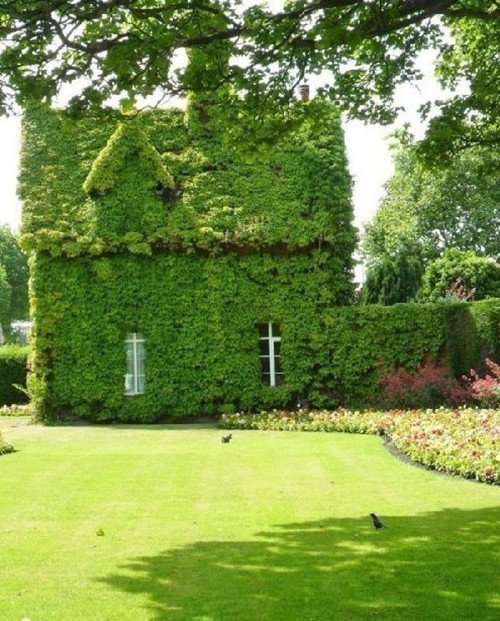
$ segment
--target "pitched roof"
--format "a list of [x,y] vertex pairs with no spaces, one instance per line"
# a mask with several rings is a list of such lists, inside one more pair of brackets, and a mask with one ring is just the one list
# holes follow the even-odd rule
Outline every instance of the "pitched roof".
[[60,254],[100,253],[121,250],[133,237],[136,248],[186,249],[191,248],[219,251],[224,248],[263,249],[275,246],[297,249],[324,244],[337,244],[352,250],[356,239],[352,223],[351,184],[338,115],[332,111],[329,123],[318,124],[312,121],[280,142],[266,161],[249,160],[216,133],[192,131],[183,111],[178,109],[156,110],[140,114],[133,121],[121,119],[117,111],[104,111],[97,117],[72,120],[62,111],[39,109],[26,112],[19,192],[23,200],[24,247]]

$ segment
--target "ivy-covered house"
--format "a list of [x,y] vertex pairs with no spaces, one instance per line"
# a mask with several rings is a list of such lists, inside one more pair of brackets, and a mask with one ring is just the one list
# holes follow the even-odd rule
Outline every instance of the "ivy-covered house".
[[[62,111],[39,109],[25,112],[20,190],[23,202],[23,245],[31,257],[31,309],[34,322],[30,385],[43,418],[77,416],[91,420],[151,421],[211,414],[223,411],[294,404],[297,398],[316,399],[312,389],[315,365],[311,333],[320,331],[323,311],[351,300],[353,258],[356,236],[352,223],[351,185],[339,117],[332,108],[328,122],[311,120],[279,143],[265,161],[248,158],[227,143],[222,115],[212,108],[192,103],[187,112],[179,109],[153,110],[126,117],[109,110],[74,121]],[[296,106],[308,106],[314,102],[297,102]]]

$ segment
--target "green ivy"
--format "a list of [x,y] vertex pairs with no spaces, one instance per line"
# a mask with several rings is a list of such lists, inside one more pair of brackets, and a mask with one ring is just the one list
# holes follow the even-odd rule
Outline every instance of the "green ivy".
[[[262,408],[294,406],[300,396],[318,407],[371,403],[381,371],[394,366],[416,367],[428,357],[445,358],[455,373],[476,362],[486,350],[497,353],[499,303],[415,305],[350,307],[355,230],[352,225],[351,185],[338,116],[332,109],[329,123],[319,126],[312,120],[277,146],[266,161],[246,158],[223,140],[224,119],[216,105],[210,108],[210,125],[198,111],[160,110],[125,118],[104,110],[98,118],[70,119],[62,112],[39,109],[26,112],[20,184],[24,204],[23,245],[31,254],[31,307],[34,323],[29,389],[39,416],[46,421],[68,415],[99,421],[113,420],[147,422]],[[281,325],[284,386],[273,388],[262,386],[257,324],[271,321]],[[146,392],[132,397],[124,395],[125,336],[132,331],[144,334],[146,351]]]
[[[306,122],[301,130],[279,143],[266,161],[250,158],[228,145],[224,135],[224,113],[220,106],[210,106],[210,124],[200,133],[198,117],[187,124],[194,112],[175,109],[159,110],[123,117],[115,111],[104,111],[97,117],[71,120],[64,112],[39,108],[27,111],[24,118],[20,189],[24,205],[22,244],[25,250],[72,257],[129,251],[146,256],[157,250],[177,252],[199,250],[216,253],[237,249],[267,250],[279,247],[289,250],[330,247],[330,253],[339,259],[340,277],[348,283],[353,269],[352,255],[356,242],[356,232],[352,225],[351,181],[338,114],[332,107],[328,123]],[[131,245],[129,235],[137,236]]]
[[[98,117],[72,120],[64,112],[38,108],[25,114],[20,189],[24,204],[23,246],[31,255],[31,304],[35,324],[30,389],[41,417],[48,419],[67,413],[96,420],[112,419],[150,421],[163,417],[185,417],[241,408],[284,406],[303,388],[311,361],[308,329],[319,326],[323,309],[352,300],[352,271],[356,232],[352,225],[351,185],[339,117],[332,107],[328,123],[306,122],[300,131],[278,144],[266,160],[236,151],[225,138],[224,107],[192,98],[188,110],[159,110],[123,117],[115,111],[102,111]],[[282,325],[286,386],[273,389],[261,385],[257,322],[275,321]],[[141,332],[146,337],[147,393],[133,398],[124,396],[124,338],[128,332]]]
[[[39,256],[31,268],[35,319],[31,388],[38,400],[36,406],[46,419],[66,412],[96,420],[120,419],[148,422],[165,417],[181,417],[214,414],[222,409],[268,407],[287,406],[304,387],[304,380],[311,365],[310,330],[321,331],[320,320],[323,310],[334,302],[328,271],[322,265],[329,253],[316,251],[314,257],[305,252],[292,256],[260,254],[208,256],[177,254],[156,254],[150,257],[122,255],[98,258],[82,257],[71,259]],[[282,326],[282,353],[287,385],[277,388],[264,387],[261,380],[258,323],[273,320]],[[140,331],[146,339],[146,393],[133,397],[124,396],[125,355],[124,346],[125,334]]]

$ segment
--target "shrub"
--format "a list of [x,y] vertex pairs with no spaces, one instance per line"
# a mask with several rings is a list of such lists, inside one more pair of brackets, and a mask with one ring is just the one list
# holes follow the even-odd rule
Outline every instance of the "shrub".
[[[0,348],[0,405],[17,403],[19,404],[28,402],[28,395],[21,389],[26,388],[27,364],[28,348],[16,345],[8,345]],[[22,388],[16,388],[16,385]]]
[[446,369],[430,362],[418,367],[412,374],[402,367],[391,370],[380,378],[379,383],[383,390],[378,405],[389,409],[393,408],[408,409],[434,408],[444,404],[452,406],[462,405],[470,400],[470,394],[466,386],[462,385],[459,381],[449,375]]
[[12,445],[5,441],[3,437],[1,431],[0,434],[0,455],[13,452],[14,450],[12,446]]
[[472,369],[468,380],[470,393],[473,399],[476,400],[481,407],[492,408],[500,408],[500,366],[491,360],[486,358],[486,364],[491,372],[481,377]]
[[[435,260],[427,266],[422,279],[422,286],[416,298],[421,302],[433,302],[444,299],[449,301],[458,300],[465,301],[473,297],[477,300],[500,297],[500,265],[486,257],[480,256],[471,251],[462,251],[456,248],[450,248],[445,251],[443,256]],[[456,282],[460,277],[460,283]]]

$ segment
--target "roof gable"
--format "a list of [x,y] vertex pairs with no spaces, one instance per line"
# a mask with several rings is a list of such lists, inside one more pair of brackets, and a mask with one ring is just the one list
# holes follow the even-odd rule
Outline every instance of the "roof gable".
[[88,193],[106,194],[113,190],[120,179],[120,174],[124,169],[127,161],[134,160],[134,164],[140,168],[140,173],[144,183],[150,188],[161,186],[172,189],[174,185],[173,177],[164,165],[160,155],[157,151],[149,142],[143,130],[133,120],[121,121],[104,148],[97,156],[83,185],[84,191]]

